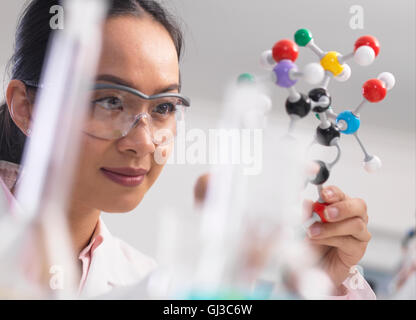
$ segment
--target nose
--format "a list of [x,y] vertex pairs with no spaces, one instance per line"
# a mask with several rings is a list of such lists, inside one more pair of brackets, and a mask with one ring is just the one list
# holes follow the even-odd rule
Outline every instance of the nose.
[[151,124],[150,122],[151,120],[148,114],[146,113],[143,113],[136,115],[135,120],[132,125],[131,127],[133,128],[137,126],[146,126],[150,128]]
[[139,114],[136,118],[130,130],[127,135],[119,140],[119,147],[121,151],[126,152],[132,152],[139,156],[143,156],[147,154],[155,152],[155,145],[153,141],[153,137],[150,120],[146,114]]

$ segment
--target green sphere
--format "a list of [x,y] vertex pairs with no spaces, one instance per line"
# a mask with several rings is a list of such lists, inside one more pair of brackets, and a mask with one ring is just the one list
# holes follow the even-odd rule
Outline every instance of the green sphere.
[[295,36],[294,36],[296,44],[302,47],[306,46],[312,39],[312,33],[307,29],[299,29],[295,34]]
[[255,78],[252,74],[246,73],[244,73],[240,75],[237,80],[238,84],[251,84],[255,83]]

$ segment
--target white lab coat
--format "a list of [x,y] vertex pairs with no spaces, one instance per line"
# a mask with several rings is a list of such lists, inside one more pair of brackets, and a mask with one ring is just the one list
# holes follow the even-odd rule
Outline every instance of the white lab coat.
[[112,235],[100,218],[100,227],[103,240],[101,244],[93,251],[89,269],[84,285],[80,293],[80,298],[91,298],[109,293],[115,287],[124,287],[133,285],[139,282],[152,272],[157,266],[156,262],[151,258],[138,251],[125,242]]

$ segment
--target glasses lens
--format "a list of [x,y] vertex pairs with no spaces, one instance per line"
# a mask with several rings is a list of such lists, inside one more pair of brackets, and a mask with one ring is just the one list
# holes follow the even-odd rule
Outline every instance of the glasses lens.
[[184,102],[178,97],[170,97],[160,98],[153,100],[146,100],[139,97],[132,93],[116,89],[99,89],[93,91],[88,115],[84,131],[96,137],[106,139],[117,139],[126,136],[132,128],[140,126],[145,128],[150,135],[155,144],[160,144],[166,142],[176,134],[176,120],[182,117]]

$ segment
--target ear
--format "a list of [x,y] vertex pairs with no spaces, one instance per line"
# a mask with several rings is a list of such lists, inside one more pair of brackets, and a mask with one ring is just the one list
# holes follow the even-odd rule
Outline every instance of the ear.
[[16,80],[11,80],[7,88],[6,93],[6,100],[8,107],[9,112],[14,122],[19,129],[26,135],[30,127],[32,116],[32,110],[33,106],[27,95],[26,87],[22,81]]

